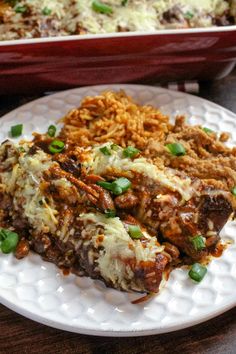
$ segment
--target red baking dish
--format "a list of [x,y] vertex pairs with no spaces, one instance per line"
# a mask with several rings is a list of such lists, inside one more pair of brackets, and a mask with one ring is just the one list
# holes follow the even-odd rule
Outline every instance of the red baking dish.
[[198,79],[199,80],[217,79],[226,76],[234,67],[236,60],[236,26],[202,29],[164,30],[145,33],[140,32],[130,33],[121,33],[102,35],[86,35],[37,39],[6,41],[0,43],[0,94],[19,93],[33,93],[41,91],[48,91],[65,89],[77,86],[110,83],[134,82],[141,81],[146,83],[155,81],[163,83],[169,81]]

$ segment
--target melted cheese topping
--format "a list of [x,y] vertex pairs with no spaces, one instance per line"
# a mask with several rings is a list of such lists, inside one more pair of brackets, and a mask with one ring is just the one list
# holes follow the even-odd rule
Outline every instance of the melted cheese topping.
[[[144,231],[143,234],[148,242],[144,247],[140,240],[134,240],[130,237],[124,224],[118,217],[112,218],[107,218],[101,214],[88,213],[80,216],[80,220],[84,221],[86,233],[92,236],[92,243],[95,248],[102,245],[102,250],[100,250],[97,262],[100,273],[104,279],[120,286],[124,289],[128,288],[126,281],[132,279],[133,273],[129,265],[129,260],[134,260],[137,266],[139,262],[146,261],[155,261],[156,255],[164,250],[164,246],[159,245],[155,237],[151,237],[148,233]],[[98,242],[102,233],[102,241]]]
[[[122,153],[123,149],[118,147],[116,151],[111,149],[111,144],[105,144],[94,148],[90,157],[87,162],[87,167],[93,171],[93,173],[100,175],[105,175],[111,171],[116,171],[122,174],[122,172],[129,172],[133,173],[133,177],[138,173],[146,176],[152,180],[165,187],[173,191],[179,192],[183,199],[187,201],[192,198],[192,197],[196,192],[195,188],[192,187],[192,180],[188,177],[180,177],[175,174],[171,169],[167,169],[161,170],[154,165],[147,161],[147,159],[143,157],[137,158],[133,160],[129,158],[123,158]],[[111,152],[111,155],[109,156],[104,155],[100,150],[101,146],[107,146]]]

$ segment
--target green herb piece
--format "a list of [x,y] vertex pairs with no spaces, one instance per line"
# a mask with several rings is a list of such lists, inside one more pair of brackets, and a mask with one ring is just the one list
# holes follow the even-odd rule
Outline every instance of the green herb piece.
[[12,126],[11,129],[11,136],[14,137],[18,137],[22,135],[23,128],[23,124],[17,124],[19,125]]
[[202,128],[202,129],[205,133],[210,134],[208,133],[213,133],[214,131],[209,128],[205,127]]
[[137,225],[129,225],[129,227],[128,232],[131,238],[134,239],[139,239],[143,237],[143,234],[139,226]]
[[186,153],[186,151],[183,145],[179,143],[173,143],[171,144],[167,144],[165,145],[168,149],[172,155],[177,156],[184,156]]
[[19,237],[18,234],[9,230],[3,229],[1,229],[0,232],[0,238],[1,242],[0,247],[2,252],[6,254],[10,253],[14,251],[19,241]]
[[119,145],[115,144],[112,144],[111,147],[112,150],[117,151],[119,150]]
[[25,149],[21,146],[19,146],[18,149],[19,152],[24,153],[25,151]]
[[115,195],[119,195],[123,193],[128,190],[131,186],[132,185],[130,181],[126,178],[122,177],[112,182],[112,190]]
[[56,126],[52,125],[51,124],[48,128],[47,134],[51,137],[54,137],[56,133]]
[[122,0],[121,4],[123,5],[121,6],[125,6],[128,2],[128,0]]
[[105,146],[99,149],[105,156],[110,156],[111,154],[111,153],[107,146]]
[[126,178],[121,177],[116,180],[112,182],[100,181],[97,182],[97,186],[98,185],[112,192],[113,194],[118,195],[122,194],[123,193],[128,190],[131,186],[132,185],[130,181]]
[[97,0],[96,0],[92,2],[92,9],[96,12],[104,14],[109,14],[113,13],[113,11],[111,7],[110,6],[103,3]]
[[46,7],[44,7],[42,11],[42,14],[46,16],[50,15],[52,12],[52,10],[50,8]]
[[201,282],[204,277],[205,276],[207,272],[207,268],[204,266],[198,263],[194,263],[196,264],[193,264],[188,274],[191,279],[197,282]]
[[236,186],[235,186],[231,189],[231,193],[235,196],[236,196]]
[[198,235],[196,236],[192,238],[191,237],[191,241],[195,250],[197,251],[201,251],[204,247],[205,249],[205,239],[200,235]]
[[18,5],[15,9],[15,12],[18,13],[25,13],[27,10],[28,9],[27,6],[22,5]]
[[62,152],[65,146],[64,142],[63,142],[59,140],[55,140],[51,142],[49,146],[49,151],[54,154]]
[[189,20],[193,18],[194,14],[192,13],[193,12],[187,11],[184,16],[186,19],[190,19]]
[[105,214],[107,218],[114,218],[116,215],[116,211],[112,209],[107,209],[106,211],[105,209]]
[[111,182],[101,181],[97,181],[97,185],[98,185],[107,190],[113,191],[112,190],[112,184]]
[[136,148],[132,146],[129,146],[123,150],[123,156],[126,157],[132,158],[138,155],[140,151],[141,150],[139,150]]

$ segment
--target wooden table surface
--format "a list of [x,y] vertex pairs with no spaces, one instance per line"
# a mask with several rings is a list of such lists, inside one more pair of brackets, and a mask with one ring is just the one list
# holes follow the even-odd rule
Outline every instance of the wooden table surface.
[[[47,327],[27,319],[15,313],[0,305],[0,354],[27,353],[35,353],[54,354],[58,353],[109,354],[117,353],[124,354],[172,353],[211,354],[236,354],[236,308],[235,308],[216,318],[202,324],[183,330],[167,334],[148,337],[126,338],[118,338],[96,337],[75,334]],[[225,79],[214,83],[205,83],[201,84],[200,96],[201,96],[220,104],[236,113],[236,70],[232,74]],[[3,114],[16,107],[21,103],[28,100],[29,98],[8,97],[0,98],[0,116]]]

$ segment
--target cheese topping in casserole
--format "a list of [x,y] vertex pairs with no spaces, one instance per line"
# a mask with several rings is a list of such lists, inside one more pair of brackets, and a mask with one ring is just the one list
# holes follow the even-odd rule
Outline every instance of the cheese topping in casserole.
[[91,33],[89,34],[135,31],[145,31],[172,28],[180,28],[207,27],[217,25],[227,25],[234,24],[236,1],[214,0],[129,0],[125,3],[120,0],[102,0],[98,2],[108,7],[108,13],[102,13],[99,7],[94,7],[94,3],[99,1],[89,0],[21,0],[12,2],[2,0],[0,3],[0,40],[24,38],[44,37],[61,35],[82,34]]

